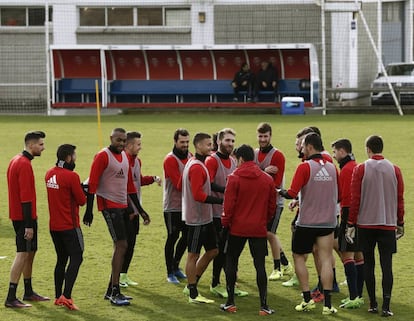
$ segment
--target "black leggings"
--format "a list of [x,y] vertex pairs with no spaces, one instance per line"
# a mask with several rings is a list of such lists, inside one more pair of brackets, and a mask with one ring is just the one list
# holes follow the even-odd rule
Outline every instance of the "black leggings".
[[265,267],[265,258],[267,254],[267,238],[247,238],[230,235],[228,241],[226,249],[225,273],[226,275],[226,284],[228,295],[227,304],[234,304],[234,289],[236,281],[236,276],[238,268],[238,261],[247,240],[249,241],[250,252],[253,258],[254,266],[256,270],[256,280],[259,291],[260,301],[260,306],[262,307],[267,306],[267,277]]
[[364,259],[364,276],[368,294],[370,299],[371,305],[376,305],[376,297],[375,293],[376,289],[375,268],[375,248],[377,244],[378,246],[379,255],[382,274],[382,284],[383,296],[385,305],[388,305],[391,297],[393,282],[392,257],[396,250],[395,232],[393,231],[373,229],[359,229],[358,232],[359,241],[363,251]]
[[134,251],[136,243],[137,236],[139,232],[139,220],[138,216],[133,216],[135,217],[131,220],[130,220],[126,227],[127,231],[127,242],[128,244],[127,249],[125,253],[123,265],[121,271],[121,273],[127,273],[134,254]]
[[164,212],[164,219],[167,230],[167,237],[164,249],[165,259],[167,271],[167,274],[171,274],[178,270],[180,262],[186,250],[187,246],[187,240],[188,230],[186,225],[182,220],[181,216],[181,212]]
[[[64,286],[63,295],[70,300],[73,287],[77,277],[80,266],[83,260],[83,237],[80,228],[76,229],[63,231],[50,231],[57,255],[57,261],[54,272],[55,286],[55,297],[58,298],[62,295],[63,282]],[[67,264],[69,259],[69,264]]]

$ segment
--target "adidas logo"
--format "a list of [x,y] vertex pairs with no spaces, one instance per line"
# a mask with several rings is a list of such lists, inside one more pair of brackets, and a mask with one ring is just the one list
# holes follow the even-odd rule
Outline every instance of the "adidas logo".
[[322,167],[316,175],[315,174],[314,181],[332,181],[333,179],[329,174],[325,167]]
[[116,177],[120,178],[124,178],[124,173],[122,167],[116,175]]
[[54,175],[48,179],[46,183],[47,187],[47,188],[58,189],[59,189],[59,185],[57,184],[56,175]]

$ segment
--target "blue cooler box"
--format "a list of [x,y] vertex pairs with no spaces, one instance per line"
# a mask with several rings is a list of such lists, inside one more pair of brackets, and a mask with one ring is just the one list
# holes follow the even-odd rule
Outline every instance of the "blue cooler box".
[[301,115],[305,114],[304,105],[304,101],[303,97],[284,97],[282,98],[281,107],[281,114],[284,115]]

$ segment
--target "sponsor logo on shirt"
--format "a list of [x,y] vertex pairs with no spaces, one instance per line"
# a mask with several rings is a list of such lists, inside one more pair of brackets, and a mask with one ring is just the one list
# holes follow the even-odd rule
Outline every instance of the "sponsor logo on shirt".
[[57,183],[56,175],[54,175],[48,179],[46,183],[47,187],[47,188],[58,189],[59,189],[59,185]]
[[322,167],[316,175],[315,174],[314,181],[332,181],[333,179],[329,174],[325,167]]
[[124,178],[125,177],[122,167],[120,170],[116,175],[117,178]]

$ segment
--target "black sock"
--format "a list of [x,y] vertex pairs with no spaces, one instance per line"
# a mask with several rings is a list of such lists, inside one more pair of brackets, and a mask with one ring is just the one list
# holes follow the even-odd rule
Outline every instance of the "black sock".
[[23,295],[27,296],[31,296],[33,294],[32,283],[32,279],[30,278],[26,279],[24,279],[24,286],[25,294]]
[[336,272],[336,268],[333,268],[333,285],[337,285]]
[[303,298],[306,303],[307,303],[311,300],[311,296],[310,291],[304,291],[303,294]]
[[16,292],[18,284],[10,282],[9,284],[9,288],[7,297],[7,301],[12,301],[16,299]]
[[120,290],[119,285],[113,285],[112,288],[112,294],[111,294],[112,296],[116,295],[120,293]]
[[282,265],[286,266],[290,263],[289,262],[283,251],[281,251],[280,254],[280,260]]
[[324,298],[324,306],[328,307],[330,309],[332,307],[331,302],[331,290],[323,290]]
[[190,297],[193,299],[195,299],[198,295],[197,285],[195,284],[188,284],[188,286],[187,286],[190,292]]
[[384,295],[383,297],[383,301],[382,310],[385,311],[389,311],[390,309],[390,304],[391,296],[389,295]]
[[279,259],[274,259],[274,270],[279,270],[280,272],[280,266],[281,260]]

